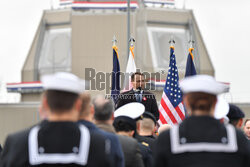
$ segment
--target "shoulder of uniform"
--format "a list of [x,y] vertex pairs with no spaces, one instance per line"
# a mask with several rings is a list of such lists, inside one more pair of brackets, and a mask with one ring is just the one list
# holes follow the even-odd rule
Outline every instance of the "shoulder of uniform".
[[121,140],[123,140],[130,144],[131,144],[135,145],[139,143],[133,138],[121,135],[118,135],[118,138]]
[[29,129],[25,129],[21,131],[8,135],[8,137],[6,138],[13,139],[18,141],[22,141],[28,138],[29,133],[31,128],[27,128]]
[[119,140],[118,139],[118,138],[116,134],[102,130],[103,133],[106,138],[107,136],[107,138],[112,140],[113,141]]
[[238,142],[245,141],[249,142],[244,133],[240,130],[236,128],[235,128],[237,139],[240,141]]
[[10,150],[13,150],[13,151],[17,149],[19,150],[22,150],[23,152],[23,156],[27,155],[26,154],[26,151],[25,151],[28,144],[28,138],[30,130],[30,129],[31,128],[27,129],[11,134],[7,136],[3,150],[4,149],[5,149],[9,150],[10,149],[6,147],[8,147],[15,148]]
[[149,147],[149,144],[143,141],[142,143],[141,141],[141,144],[147,147]]
[[94,140],[98,140],[96,141],[104,139],[105,141],[106,137],[103,135],[105,134],[99,131],[90,131],[91,141],[93,139]]
[[167,130],[166,130],[160,133],[157,139],[156,140],[160,138],[163,138],[168,139],[170,136],[170,130],[172,130],[172,128]]

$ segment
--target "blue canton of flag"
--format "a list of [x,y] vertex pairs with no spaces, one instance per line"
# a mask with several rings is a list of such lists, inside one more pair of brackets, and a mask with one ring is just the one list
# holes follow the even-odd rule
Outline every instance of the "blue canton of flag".
[[185,77],[189,76],[196,75],[196,71],[193,60],[193,53],[192,53],[194,49],[195,48],[189,48],[189,52],[187,60],[186,67]]
[[182,101],[182,96],[181,91],[178,85],[179,78],[178,74],[178,70],[176,64],[176,60],[174,52],[174,47],[170,47],[170,59],[168,73],[163,93],[160,106],[159,108],[160,116],[159,123],[162,124],[171,124],[171,125],[182,122],[182,121],[185,117],[185,113],[184,108]]
[[113,62],[112,79],[111,96],[114,102],[116,103],[118,96],[120,93],[120,68],[118,56],[118,48],[115,46],[113,46]]

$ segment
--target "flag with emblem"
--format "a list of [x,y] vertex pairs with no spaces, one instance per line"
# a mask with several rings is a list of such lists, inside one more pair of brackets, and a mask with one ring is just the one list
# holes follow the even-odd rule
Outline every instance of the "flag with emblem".
[[196,75],[196,71],[195,66],[193,60],[194,59],[193,52],[194,48],[189,48],[189,52],[187,60],[186,67],[185,77],[192,76],[192,75]]
[[171,125],[181,123],[182,121],[185,117],[185,112],[184,107],[182,101],[182,96],[181,91],[178,84],[179,79],[177,66],[176,64],[176,60],[174,52],[174,48],[172,45],[170,48],[170,56],[168,73],[163,93],[159,108],[160,117],[158,121],[160,125],[165,124],[169,124]]
[[114,45],[113,48],[113,63],[112,78],[111,95],[112,98],[115,103],[116,103],[118,96],[120,93],[120,67],[118,54],[118,50],[117,46]]
[[124,90],[122,91],[130,91],[128,90],[132,89],[131,76],[131,75],[136,72],[136,67],[134,59],[134,46],[131,46],[130,49],[129,57],[126,69],[126,73],[124,83]]

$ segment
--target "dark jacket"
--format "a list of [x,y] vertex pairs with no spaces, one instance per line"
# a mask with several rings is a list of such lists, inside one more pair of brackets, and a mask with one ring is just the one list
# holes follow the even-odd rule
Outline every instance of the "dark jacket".
[[[145,106],[145,110],[152,113],[155,117],[157,121],[159,118],[159,113],[157,104],[156,100],[155,95],[147,91],[143,91],[142,96],[142,101],[141,103]],[[124,92],[119,95],[118,98],[116,106],[116,109],[122,106],[131,102],[137,102],[136,100],[135,93],[133,89],[129,90],[131,91]]]
[[149,136],[142,136],[136,133],[135,137],[134,138],[140,143],[150,148],[152,152],[154,144],[154,143],[156,139],[155,138],[153,135]]
[[104,131],[109,132],[115,134],[116,133],[114,127],[111,125],[101,123],[97,123],[96,126]]
[[[53,122],[43,121],[42,123],[29,129],[10,135],[7,138],[0,159],[0,167],[22,167],[39,166],[54,167],[65,166],[63,167],[72,166],[76,167],[79,166],[93,167],[100,166],[111,166],[111,162],[106,153],[106,141],[104,137],[94,132],[90,132],[85,126],[72,122]],[[80,163],[84,158],[85,157],[87,161],[85,165]],[[85,155],[89,155],[86,158]]]
[[142,156],[140,149],[139,144],[136,140],[130,137],[119,135],[118,136],[118,137],[122,146],[122,148],[124,153],[125,161],[125,167],[144,167]]
[[115,134],[104,131],[100,129],[94,124],[88,121],[80,120],[79,123],[84,125],[91,131],[89,132],[94,132],[98,133],[102,135],[106,138],[109,139],[111,148],[110,146],[111,153],[110,151],[110,156],[112,160],[113,164],[114,167],[124,167],[124,157],[122,149],[122,147],[118,138]]
[[152,167],[153,163],[153,160],[152,151],[149,147],[144,145],[144,144],[139,143],[139,147],[141,151],[143,162],[145,167]]
[[154,148],[154,167],[212,167],[246,167],[250,166],[250,147],[249,143],[242,132],[236,129],[230,124],[226,125],[222,124],[217,120],[211,117],[207,116],[192,116],[187,118],[178,126],[173,126],[171,129],[160,134],[156,141],[156,145]]

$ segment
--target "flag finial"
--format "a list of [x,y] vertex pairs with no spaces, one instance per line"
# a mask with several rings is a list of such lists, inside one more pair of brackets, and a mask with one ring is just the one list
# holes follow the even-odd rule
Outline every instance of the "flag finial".
[[113,38],[112,43],[113,41],[113,46],[116,46],[117,40],[114,34]]
[[190,41],[189,39],[190,48],[191,48],[195,47],[193,46],[195,42],[193,39],[192,35],[190,35]]
[[169,41],[170,47],[175,45],[175,43],[174,36],[172,34]]
[[130,46],[133,47],[135,42],[135,39],[132,37],[130,37],[129,42],[130,42]]

